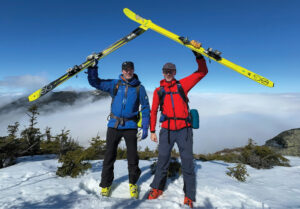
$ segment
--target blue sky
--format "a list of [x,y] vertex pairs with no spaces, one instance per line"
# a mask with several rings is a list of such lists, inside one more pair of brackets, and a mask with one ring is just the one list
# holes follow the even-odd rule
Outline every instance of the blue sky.
[[[209,73],[193,90],[193,92],[242,93],[274,93],[299,92],[300,64],[298,51],[300,47],[299,35],[300,29],[299,1],[293,0],[265,0],[261,1],[251,0],[240,1],[236,0],[194,1],[190,0],[182,1],[120,1],[95,1],[89,0],[83,1],[75,0],[71,1],[45,0],[16,0],[6,1],[2,0],[0,10],[0,23],[1,29],[0,44],[0,58],[1,62],[0,79],[0,92],[20,91],[27,86],[34,90],[64,74],[67,68],[83,62],[86,56],[93,52],[99,52],[136,28],[138,24],[130,20],[123,14],[122,9],[127,7],[143,17],[151,20],[155,23],[179,35],[185,36],[202,42],[205,48],[212,47],[222,52],[225,58],[271,80],[275,83],[275,88],[265,87],[217,63],[208,63]],[[177,77],[179,79],[192,73],[197,67],[193,55],[190,50],[153,31],[149,30],[144,34],[103,59],[99,64],[101,78],[116,78],[121,70],[121,63],[126,60],[130,60],[135,63],[136,71],[145,87],[150,91],[157,87],[162,77],[161,70],[163,63],[172,62],[176,64],[178,70]],[[77,78],[73,78],[64,83],[60,89],[71,87],[80,89],[84,88],[91,89],[83,72]],[[37,85],[31,85],[31,81]]]

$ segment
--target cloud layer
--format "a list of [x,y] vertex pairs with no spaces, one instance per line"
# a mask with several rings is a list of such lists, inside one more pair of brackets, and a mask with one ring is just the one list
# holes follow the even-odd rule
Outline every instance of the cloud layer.
[[[194,131],[194,153],[208,153],[217,151],[224,148],[228,148],[245,145],[250,137],[260,144],[264,144],[265,141],[285,130],[299,127],[300,121],[300,94],[296,93],[292,94],[190,94],[190,107],[198,109],[200,116],[200,129]],[[107,117],[110,111],[110,99],[104,99],[97,102],[92,103],[88,100],[77,102],[73,107],[65,107],[56,112],[46,115],[40,115],[38,119],[39,127],[43,130],[48,126],[52,128],[52,133],[57,134],[64,128],[70,130],[73,138],[79,141],[80,144],[87,146],[90,140],[98,134],[104,139],[106,136]],[[24,112],[17,111],[0,116],[0,136],[6,135],[7,125],[19,120],[21,129],[28,125],[28,118]],[[139,144],[143,149],[146,145],[154,149],[157,145],[151,141],[149,137]],[[151,103],[153,94],[149,93],[150,104]]]
[[10,76],[4,77],[4,79],[0,81],[0,94],[1,98],[7,96],[9,96],[7,98],[3,99],[1,99],[0,104],[0,106],[4,104],[9,100],[11,95],[14,96],[18,96],[21,94],[26,94],[31,93],[45,85],[50,82],[43,76],[23,75],[21,76]]

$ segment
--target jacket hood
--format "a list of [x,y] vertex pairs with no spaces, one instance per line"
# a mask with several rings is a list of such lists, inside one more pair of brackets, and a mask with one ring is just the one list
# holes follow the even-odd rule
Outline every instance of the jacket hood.
[[160,86],[167,87],[171,87],[177,84],[176,83],[177,80],[174,78],[173,80],[169,82],[164,79],[160,81]]
[[122,75],[124,74],[120,74],[119,77],[119,78],[122,82],[127,83],[132,86],[136,86],[140,85],[141,82],[140,82],[138,77],[135,73],[132,78],[132,79],[129,80],[131,81],[126,80],[124,76]]

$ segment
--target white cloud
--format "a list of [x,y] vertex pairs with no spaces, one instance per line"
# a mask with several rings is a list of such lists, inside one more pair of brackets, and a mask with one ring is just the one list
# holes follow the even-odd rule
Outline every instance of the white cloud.
[[[293,128],[298,128],[300,124],[300,93],[288,94],[206,94],[190,94],[190,108],[198,108],[200,116],[200,129],[194,131],[194,149],[195,153],[204,153],[213,152],[221,149],[245,145],[247,142],[248,138],[252,138],[259,144],[264,144],[265,141],[275,136],[281,132]],[[80,101],[74,106],[70,107],[67,106],[54,113],[46,115],[41,114],[38,119],[39,126],[43,131],[47,125],[52,128],[52,133],[55,134],[59,133],[61,129],[65,128],[71,130],[71,135],[83,145],[88,145],[91,138],[99,134],[103,140],[106,136],[107,123],[106,119],[110,111],[110,99],[104,99],[93,103],[90,100]],[[16,112],[0,116],[0,136],[6,135],[6,128],[8,124],[12,124],[18,120],[21,124],[20,129],[28,124],[28,119],[25,113],[21,113],[16,111]],[[155,149],[156,144],[152,142],[149,137],[138,144],[143,147],[148,146]],[[150,101],[152,103],[152,94],[148,93]]]
[[46,78],[42,76],[27,75],[23,75],[21,76],[10,76],[6,77],[2,80],[0,80],[0,86],[5,91],[10,92],[14,91],[19,90],[27,92],[32,92],[30,91],[36,90],[47,84],[49,82]]
[[247,143],[248,138],[252,138],[259,144],[264,144],[264,142],[278,134],[282,131],[300,126],[300,94],[294,93],[296,94],[194,94],[190,95],[191,101],[191,108],[197,108],[200,114],[201,126],[200,130],[194,130],[195,139],[195,151],[199,150],[202,152],[210,152],[229,147],[241,146]]

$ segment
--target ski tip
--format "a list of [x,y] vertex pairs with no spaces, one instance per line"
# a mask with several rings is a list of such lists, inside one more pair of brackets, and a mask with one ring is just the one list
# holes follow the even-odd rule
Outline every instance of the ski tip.
[[30,95],[29,97],[28,95],[28,101],[30,102],[35,101],[38,97]]
[[127,17],[131,17],[135,16],[135,13],[130,10],[131,9],[125,8],[124,7],[123,12]]
[[28,96],[29,103],[30,102],[35,101],[37,99],[41,96],[41,90],[40,89],[38,90],[32,94]]
[[123,11],[126,16],[130,19],[140,24],[145,25],[149,24],[150,22],[150,20],[147,20],[134,13],[134,12],[127,8],[124,8]]
[[127,9],[129,8],[124,8],[123,11],[125,14],[131,11],[132,10]]

